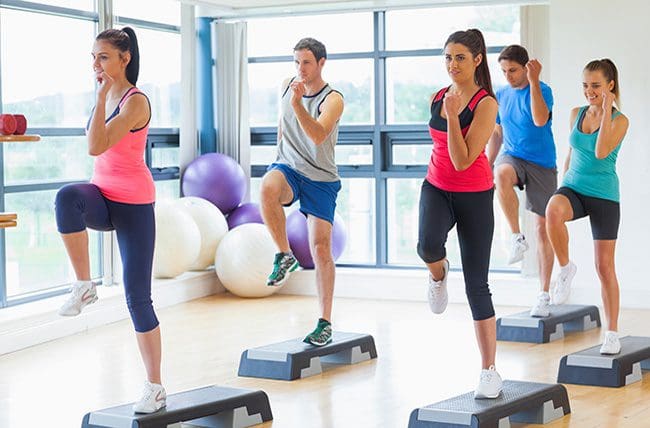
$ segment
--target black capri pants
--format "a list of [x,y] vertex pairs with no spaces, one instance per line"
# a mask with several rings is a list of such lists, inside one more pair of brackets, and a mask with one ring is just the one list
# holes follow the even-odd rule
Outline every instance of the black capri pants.
[[489,264],[494,230],[494,220],[493,203],[494,189],[478,192],[450,192],[441,190],[424,180],[421,189],[419,212],[419,232],[417,248],[418,255],[426,263],[432,263],[446,258],[446,244],[448,233],[455,225],[457,230],[466,291],[473,318],[476,321],[492,318],[495,314],[488,283]]

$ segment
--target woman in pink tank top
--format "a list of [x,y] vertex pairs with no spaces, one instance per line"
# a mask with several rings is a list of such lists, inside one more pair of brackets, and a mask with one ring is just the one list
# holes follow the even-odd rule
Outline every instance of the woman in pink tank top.
[[152,413],[166,406],[166,393],[161,384],[161,344],[159,323],[154,311],[151,299],[151,285],[155,231],[154,205],[155,191],[152,176],[144,160],[144,154],[151,111],[148,98],[135,87],[139,72],[139,52],[136,35],[131,28],[104,30],[96,37],[92,52],[94,77],[97,83],[96,104],[87,127],[88,149],[90,155],[96,157],[93,177],[90,183],[76,183],[62,187],[55,198],[57,224],[77,278],[72,287],[72,292],[58,312],[63,316],[77,316],[85,306],[98,300],[96,286],[91,282],[87,229],[116,232],[123,268],[123,280],[127,304],[136,333],[139,348],[147,373],[147,379],[142,397],[132,408],[137,413]]
[[427,175],[421,189],[419,212],[419,231],[417,251],[429,270],[428,299],[431,311],[439,315],[445,310],[448,301],[447,280],[450,267],[446,255],[446,242],[449,231],[455,226],[458,235],[466,293],[472,314],[482,367],[478,384],[474,394],[475,398],[496,398],[501,394],[502,382],[495,368],[496,340],[496,320],[489,287],[487,282],[494,226],[493,203],[494,186],[492,172],[485,154],[485,147],[496,123],[497,104],[492,91],[484,38],[478,29],[454,32],[444,44],[445,62],[452,84],[431,97],[429,129],[433,144]]

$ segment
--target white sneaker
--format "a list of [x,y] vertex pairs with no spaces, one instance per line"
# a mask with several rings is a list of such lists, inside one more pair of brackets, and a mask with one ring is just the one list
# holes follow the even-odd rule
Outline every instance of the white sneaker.
[[503,383],[500,376],[493,365],[486,370],[485,369],[481,370],[480,379],[479,383],[474,393],[474,399],[497,398],[501,394]]
[[150,381],[145,381],[141,399],[133,405],[133,411],[136,413],[153,413],[165,407],[166,407],[166,391],[162,385],[149,382]]
[[573,262],[569,261],[567,265],[561,268],[552,292],[553,294],[552,298],[553,304],[557,304],[557,305],[565,303],[568,299],[570,295],[570,291],[571,283],[577,271],[577,267]]
[[621,349],[621,345],[619,339],[618,332],[612,331],[606,331],[605,338],[602,345],[600,349],[601,354],[611,355],[618,354]]
[[508,261],[508,264],[513,264],[523,260],[524,253],[528,250],[529,246],[523,234],[519,233],[516,233],[511,235],[511,242],[510,253]]
[[61,306],[58,312],[60,316],[74,316],[79,315],[81,311],[84,307],[97,301],[98,299],[95,285],[90,281],[76,281],[71,288],[71,294],[67,301]]
[[530,317],[548,317],[550,314],[550,296],[548,292],[541,291],[538,295],[536,304],[532,308],[530,312]]
[[428,294],[427,292],[428,301],[431,311],[436,314],[440,314],[444,312],[448,303],[447,280],[449,269],[449,262],[445,259],[443,266],[443,278],[439,281],[434,280],[430,272],[429,271],[428,286]]

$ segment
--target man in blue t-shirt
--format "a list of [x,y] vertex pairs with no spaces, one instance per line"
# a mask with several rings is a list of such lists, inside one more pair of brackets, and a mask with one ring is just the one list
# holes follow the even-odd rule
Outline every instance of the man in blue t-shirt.
[[545,229],[545,211],[547,203],[557,187],[556,152],[551,126],[553,99],[551,88],[539,80],[542,65],[535,59],[529,60],[526,49],[518,45],[507,46],[500,54],[498,61],[509,84],[495,92],[499,106],[496,127],[489,144],[488,155],[490,162],[494,162],[496,187],[499,201],[512,232],[509,264],[521,261],[529,245],[520,230],[519,219],[519,202],[514,186],[526,191],[526,208],[535,214],[538,250],[538,259],[541,288],[537,302],[531,310],[531,316],[545,317],[549,315],[550,297],[548,293],[553,264],[553,251]]

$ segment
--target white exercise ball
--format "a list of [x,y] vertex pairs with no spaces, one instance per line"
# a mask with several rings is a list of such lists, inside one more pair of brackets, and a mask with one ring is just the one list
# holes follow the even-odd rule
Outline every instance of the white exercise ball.
[[201,246],[201,236],[198,226],[190,214],[179,204],[169,201],[156,202],[155,210],[156,238],[155,243],[153,269],[155,278],[173,278],[187,271],[197,259]]
[[265,225],[254,223],[247,223],[239,226],[229,231],[222,240],[217,250],[215,261],[216,272],[221,282],[228,291],[240,297],[263,297],[273,294],[280,287],[267,286],[266,281],[273,268],[274,257],[277,249]]
[[225,217],[217,207],[209,201],[199,197],[189,196],[178,199],[176,203],[180,205],[191,215],[198,227],[200,234],[200,247],[199,254],[194,263],[190,266],[189,270],[204,270],[214,263],[216,251],[219,243],[228,231],[228,225]]

